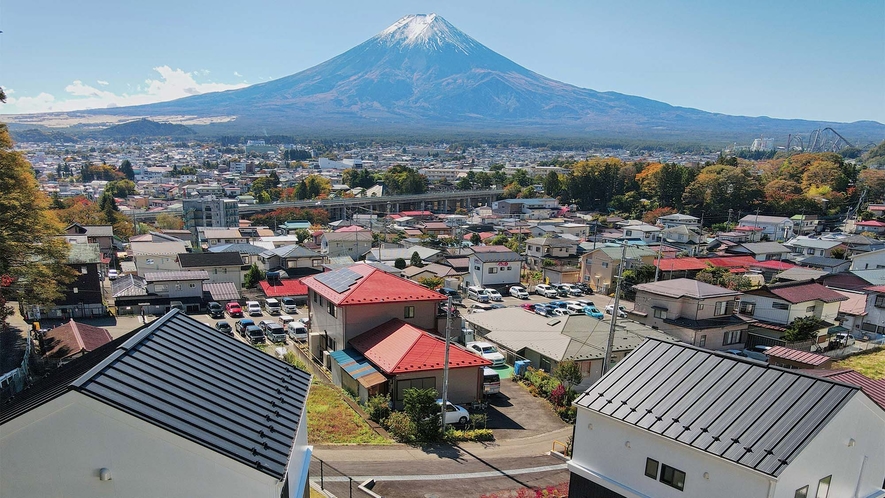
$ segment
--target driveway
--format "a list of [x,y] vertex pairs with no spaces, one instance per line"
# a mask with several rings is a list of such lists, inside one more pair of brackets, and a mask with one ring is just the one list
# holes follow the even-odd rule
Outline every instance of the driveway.
[[501,392],[489,397],[488,413],[488,428],[492,429],[497,440],[504,440],[531,437],[552,432],[569,426],[555,414],[547,401],[533,396],[519,383],[507,379],[501,381]]

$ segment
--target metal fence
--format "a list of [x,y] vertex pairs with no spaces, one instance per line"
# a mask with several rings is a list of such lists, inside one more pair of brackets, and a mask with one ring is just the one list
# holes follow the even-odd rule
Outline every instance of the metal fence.
[[31,330],[27,329],[27,339],[25,347],[25,353],[21,364],[15,369],[0,376],[0,401],[5,400],[21,391],[29,381],[29,365],[32,345],[31,334]]
[[325,494],[340,498],[367,497],[368,495],[358,488],[361,483],[357,482],[351,477],[324,461],[312,455],[310,466],[310,481],[321,489]]

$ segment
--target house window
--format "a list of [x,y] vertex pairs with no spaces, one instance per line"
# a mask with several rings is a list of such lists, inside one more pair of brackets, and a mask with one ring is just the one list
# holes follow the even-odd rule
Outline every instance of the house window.
[[754,314],[755,306],[754,302],[745,301],[741,301],[739,308],[740,312],[751,316]]
[[773,302],[772,304],[772,308],[774,309],[783,310],[788,310],[790,306],[786,303],[778,302]]
[[480,266],[474,266],[474,270],[479,270],[481,269]]
[[659,462],[651,458],[647,458],[645,468],[645,476],[653,479],[657,479]]
[[741,342],[741,330],[734,330],[732,331],[725,331],[723,338],[723,345],[727,345],[739,343]]
[[701,335],[698,346],[701,347],[705,347],[706,341],[706,335]]
[[662,319],[666,319],[667,317],[667,311],[662,309],[656,308],[654,310],[654,317],[657,318]]
[[804,487],[797,489],[794,495],[794,498],[807,498],[809,489],[809,486],[804,486]]
[[336,306],[330,301],[328,304],[327,309],[329,314],[334,318],[336,315]]
[[84,266],[81,266],[80,271],[81,274],[87,274],[88,272],[88,267]]
[[195,288],[196,286],[196,284],[194,283],[189,283],[189,288]]
[[684,472],[664,464],[661,465],[660,482],[661,482],[681,491],[684,490],[685,474]]
[[817,489],[816,498],[827,498],[832,476],[832,474],[820,480]]
[[413,306],[405,306],[404,309],[404,318],[408,319],[410,318],[414,318],[415,316],[415,307]]
[[497,268],[495,267],[491,267],[489,268],[488,269],[488,274],[496,274],[497,272]]
[[163,284],[156,284],[155,287],[155,291],[158,292],[162,292],[167,290],[167,285]]
[[811,313],[809,312],[814,312],[815,308],[815,305],[811,305],[806,308],[806,312]]
[[318,296],[316,292],[312,292],[313,296],[313,302],[316,303],[318,302]]
[[714,316],[728,315],[732,314],[734,310],[734,303],[733,299],[728,301],[722,301],[715,303]]
[[877,295],[874,301],[874,306],[880,308],[885,308],[885,295]]
[[603,268],[607,268],[609,267],[609,263],[607,262],[602,262],[601,265]]

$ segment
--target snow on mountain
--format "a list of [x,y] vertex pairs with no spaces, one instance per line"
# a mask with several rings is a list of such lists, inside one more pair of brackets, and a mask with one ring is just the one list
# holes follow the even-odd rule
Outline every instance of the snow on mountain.
[[447,45],[452,46],[467,55],[479,44],[475,40],[453,26],[440,16],[433,13],[427,15],[423,14],[407,15],[397,21],[377,35],[374,39],[390,46],[413,46],[418,45],[428,50],[439,50]]

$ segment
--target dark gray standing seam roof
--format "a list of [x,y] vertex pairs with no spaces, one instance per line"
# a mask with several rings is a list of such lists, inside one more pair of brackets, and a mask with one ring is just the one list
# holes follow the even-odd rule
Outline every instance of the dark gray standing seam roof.
[[785,468],[857,391],[855,387],[741,358],[680,344],[649,339],[577,399],[575,404],[775,477]]
[[311,376],[233,338],[228,337],[174,309],[120,344],[115,340],[115,350],[92,358],[103,358],[98,364],[90,360],[95,351],[70,364],[85,360],[93,367],[85,373],[30,396],[26,390],[21,401],[4,408],[0,415],[17,416],[69,390],[77,391],[281,480],[284,476],[300,418],[304,416]]

